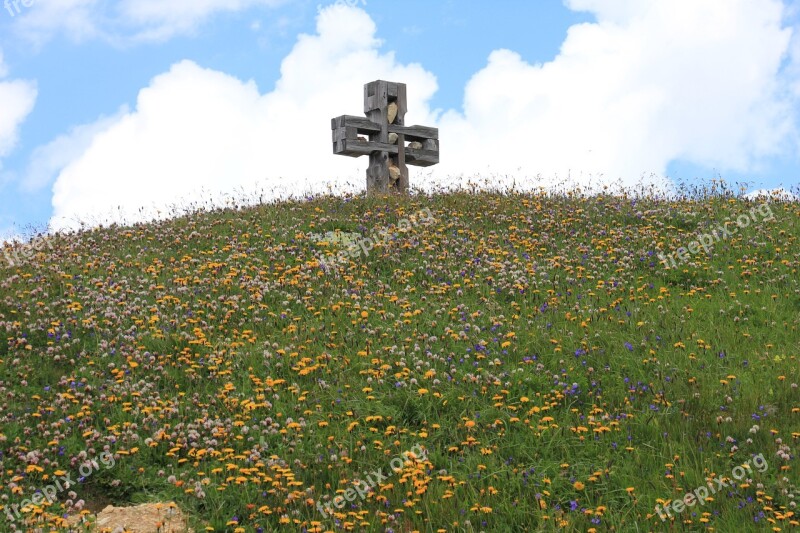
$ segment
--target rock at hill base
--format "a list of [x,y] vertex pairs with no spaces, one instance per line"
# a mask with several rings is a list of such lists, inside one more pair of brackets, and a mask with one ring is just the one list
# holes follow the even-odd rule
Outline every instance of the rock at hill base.
[[[195,533],[188,526],[186,518],[175,504],[145,504],[128,507],[115,507],[110,505],[106,507],[96,515],[96,524],[92,531],[109,531],[113,533],[120,533],[124,531],[132,533]],[[79,524],[79,517],[73,517],[69,521],[72,526]]]

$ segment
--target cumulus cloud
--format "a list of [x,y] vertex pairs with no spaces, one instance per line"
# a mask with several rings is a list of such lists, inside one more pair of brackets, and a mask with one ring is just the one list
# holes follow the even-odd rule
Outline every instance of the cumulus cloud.
[[19,134],[19,128],[29,114],[33,109],[37,95],[36,84],[30,81],[18,80],[3,81],[8,74],[8,69],[3,60],[2,52],[0,49],[0,102],[3,102],[0,106],[0,168],[2,168],[1,159],[10,153],[17,143]]
[[46,145],[35,148],[30,157],[30,162],[22,179],[19,184],[20,190],[27,193],[34,193],[52,184],[59,172],[65,167],[82,156],[91,145],[96,135],[105,132],[112,126],[124,115],[128,113],[127,108],[123,107],[118,114],[110,117],[102,117],[93,123],[72,128],[70,132],[60,136]]
[[254,84],[183,61],[141,90],[136,107],[95,135],[85,152],[65,166],[54,186],[54,221],[81,218],[97,212],[97,206],[121,206],[130,214],[140,207],[189,197],[201,188],[214,192],[261,183],[265,189],[299,193],[323,189],[327,180],[340,187],[363,188],[366,162],[331,155],[329,121],[334,115],[362,113],[362,83],[376,79],[400,80],[409,84],[409,122],[440,127],[443,162],[422,180],[415,171],[411,185],[464,182],[479,173],[497,185],[513,181],[522,188],[552,184],[570,176],[573,182],[598,186],[614,182],[632,186],[645,176],[666,187],[666,166],[675,159],[724,170],[756,170],[761,160],[796,148],[797,69],[791,69],[792,31],[782,26],[785,8],[779,0],[566,0],[569,9],[591,11],[597,21],[571,26],[558,55],[549,62],[532,64],[512,50],[496,50],[465,87],[463,108],[440,113],[428,107],[436,88],[436,77],[419,65],[400,65],[391,53],[380,53],[375,24],[363,10],[340,5],[327,8],[318,15],[316,35],[302,35],[281,66],[281,76],[272,92],[262,93]]
[[434,121],[425,103],[437,89],[434,76],[417,65],[399,65],[392,54],[379,54],[374,22],[363,11],[343,6],[333,6],[319,15],[316,35],[302,35],[281,66],[281,78],[274,91],[262,95],[256,85],[184,60],[153,80],[138,96],[136,107],[103,127],[85,126],[93,133],[86,151],[62,168],[53,187],[53,227],[74,226],[77,220],[102,220],[112,215],[134,220],[179,201],[196,202],[222,191],[266,189],[270,195],[322,191],[332,183],[355,190],[364,187],[365,162],[331,155],[330,119],[339,114],[360,114],[363,109],[363,84],[365,79],[406,80],[411,86],[409,120]]
[[58,34],[63,34],[76,41],[82,41],[102,36],[103,33],[96,23],[96,18],[101,8],[101,0],[52,0],[52,1],[36,3],[35,9],[27,9],[15,22],[13,30],[19,34],[34,42],[41,44]]
[[222,12],[237,12],[256,7],[272,7],[286,2],[286,0],[126,0],[113,3],[102,0],[50,0],[36,3],[35,7],[27,10],[15,26],[16,31],[36,42],[43,43],[60,33],[78,42],[98,38],[114,42],[149,41],[165,40],[179,34],[190,33],[213,15]]
[[790,80],[784,80],[780,67],[791,38],[791,30],[781,28],[783,7],[779,0],[672,0],[668,2],[633,0],[567,0],[568,8],[593,12],[598,21],[571,26],[558,56],[545,64],[530,64],[512,50],[494,51],[487,66],[475,75],[467,86],[463,113],[448,113],[441,121],[449,142],[466,149],[460,151],[463,170],[493,168],[504,173],[519,169],[551,175],[603,176],[630,184],[645,174],[663,175],[669,162],[679,159],[724,170],[751,171],[761,158],[777,154],[797,140],[791,111],[796,102],[785,93]]
[[174,0],[167,2],[160,0],[123,0],[120,4],[120,12],[123,17],[140,26],[148,29],[145,36],[156,39],[167,38],[175,34],[190,31],[213,14],[220,12],[236,12],[258,6],[271,7],[285,2],[285,0]]

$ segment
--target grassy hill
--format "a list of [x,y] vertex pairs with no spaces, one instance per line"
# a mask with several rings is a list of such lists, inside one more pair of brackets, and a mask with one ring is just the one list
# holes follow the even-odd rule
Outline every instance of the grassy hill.
[[[800,204],[746,200],[717,191],[676,200],[572,194],[442,194],[401,198],[330,197],[200,213],[168,221],[54,236],[31,247],[5,250],[14,267],[0,257],[0,501],[0,531],[25,530],[23,519],[34,517],[58,532],[64,516],[111,503],[175,500],[195,521],[195,531],[700,531],[783,531],[798,529],[800,418]],[[38,491],[53,497],[23,507]]]

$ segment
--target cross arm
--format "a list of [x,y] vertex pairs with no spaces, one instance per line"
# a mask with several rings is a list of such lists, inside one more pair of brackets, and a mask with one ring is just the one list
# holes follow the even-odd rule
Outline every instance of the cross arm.
[[[338,155],[343,155],[353,157],[359,157],[365,155],[369,155],[375,152],[385,152],[392,155],[399,154],[399,149],[397,145],[343,138],[339,140],[334,141],[334,153]],[[439,163],[439,152],[438,148],[434,150],[425,149],[424,144],[422,149],[405,148],[406,164],[416,166],[425,167],[434,165]]]
[[[395,144],[384,143],[359,139],[359,135],[375,135],[381,133],[381,126],[363,117],[345,115],[332,119],[333,154],[355,157],[372,154],[374,152],[384,152],[394,155],[399,154],[399,147]],[[388,132],[404,135],[405,141],[422,143],[423,147],[418,149],[404,147],[405,162],[410,165],[425,167],[438,164],[439,160],[438,129],[421,126],[400,126],[392,124],[388,126]]]
[[439,162],[439,155],[438,142],[435,150],[431,149],[426,149],[424,144],[422,149],[416,149],[406,148],[405,150],[406,164],[415,166],[426,167],[438,164]]
[[359,139],[359,135],[374,135],[381,132],[381,126],[364,117],[344,115],[333,119],[331,123],[332,130],[333,154],[357,157],[368,155],[375,151],[389,151],[392,145],[384,143],[371,142]]
[[363,117],[347,115],[343,115],[332,119],[332,130],[335,130],[346,127],[352,127],[356,128],[358,134],[373,134],[381,132],[381,125],[374,123],[367,118]]
[[[335,131],[350,127],[355,129],[356,135],[368,135],[380,133],[381,126],[364,117],[345,115],[332,119],[332,130]],[[400,126],[389,123],[388,128],[388,133],[404,134],[407,141],[414,141],[423,142],[430,139],[438,140],[438,128],[427,127],[423,126]]]
[[422,144],[422,148],[411,148],[407,146],[404,148],[406,164],[411,165],[425,167],[434,165],[439,163],[439,141],[438,128],[427,127],[415,125],[411,126],[403,126],[391,124],[388,127],[389,133],[395,133],[403,136],[404,142],[417,142]]
[[414,125],[415,126],[401,126],[390,124],[388,127],[388,133],[405,134],[406,140],[422,142],[429,139],[438,140],[438,128],[427,127]]

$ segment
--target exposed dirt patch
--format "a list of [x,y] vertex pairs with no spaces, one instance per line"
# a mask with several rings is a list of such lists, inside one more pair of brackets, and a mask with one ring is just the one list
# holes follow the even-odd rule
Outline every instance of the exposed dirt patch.
[[[185,517],[178,507],[173,503],[145,504],[128,507],[116,507],[109,505],[96,514],[95,527],[92,531],[99,533],[193,533],[193,529],[189,528]],[[68,521],[74,526],[79,523],[81,517],[74,517]]]

